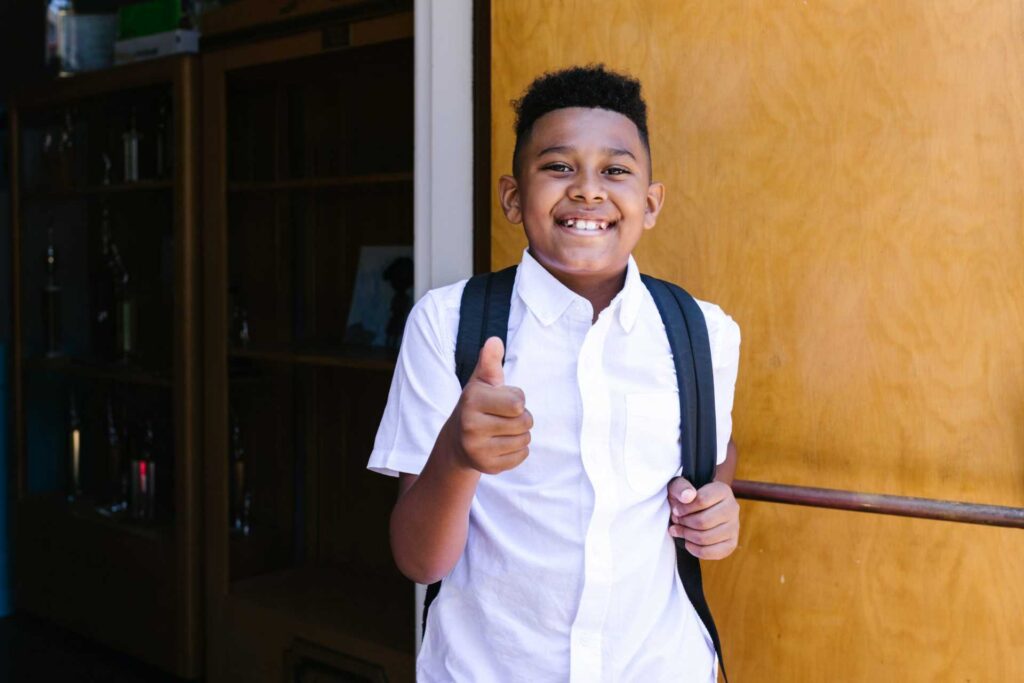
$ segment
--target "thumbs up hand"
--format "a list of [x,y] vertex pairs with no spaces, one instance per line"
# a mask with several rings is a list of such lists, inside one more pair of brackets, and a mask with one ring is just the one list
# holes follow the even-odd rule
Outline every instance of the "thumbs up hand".
[[446,426],[457,462],[461,465],[486,474],[494,474],[516,467],[527,457],[533,418],[525,406],[525,395],[520,388],[505,385],[502,364],[504,346],[500,338],[492,337],[487,340],[480,352],[477,365],[460,398]]

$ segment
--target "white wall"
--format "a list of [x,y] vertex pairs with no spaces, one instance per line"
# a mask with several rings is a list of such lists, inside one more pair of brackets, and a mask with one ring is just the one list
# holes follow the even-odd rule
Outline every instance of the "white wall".
[[[430,289],[472,276],[473,256],[473,197],[472,0],[415,0],[415,120],[414,239],[415,291],[417,299]],[[424,586],[416,586],[416,649],[420,646]]]

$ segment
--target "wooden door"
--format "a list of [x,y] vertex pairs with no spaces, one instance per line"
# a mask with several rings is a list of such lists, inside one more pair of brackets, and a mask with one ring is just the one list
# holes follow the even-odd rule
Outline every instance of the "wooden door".
[[[720,303],[742,326],[742,358],[734,416],[742,479],[1024,507],[1024,73],[1024,5],[1019,2],[683,2],[679,0],[492,0],[491,26],[492,183],[511,168],[513,114],[509,104],[538,73],[573,64],[599,62],[640,77],[649,106],[655,177],[667,184],[667,203],[657,226],[635,252],[642,270],[681,283],[698,297]],[[707,564],[709,599],[716,612],[733,681],[1024,681],[1024,531],[744,501],[740,547],[730,560]],[[525,242],[521,227],[506,224],[495,201],[491,210],[492,268],[517,262]]]

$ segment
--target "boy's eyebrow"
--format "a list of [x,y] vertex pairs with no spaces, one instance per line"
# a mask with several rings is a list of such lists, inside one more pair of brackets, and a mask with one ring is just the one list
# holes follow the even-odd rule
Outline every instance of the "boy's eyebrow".
[[[538,154],[538,157],[551,153],[567,153],[575,151],[575,147],[564,145],[557,145],[542,149]],[[624,148],[607,147],[602,150],[606,155],[613,156],[627,156],[636,161],[635,155],[629,150]]]
[[621,148],[605,148],[604,152],[610,156],[627,156],[631,158],[636,162],[636,157],[632,152],[627,149]]

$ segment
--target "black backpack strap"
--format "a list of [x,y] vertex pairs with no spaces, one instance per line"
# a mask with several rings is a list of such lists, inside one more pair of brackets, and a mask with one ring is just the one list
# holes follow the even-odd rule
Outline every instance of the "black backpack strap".
[[[672,351],[678,381],[682,433],[681,458],[683,475],[698,489],[713,480],[717,458],[717,445],[713,369],[709,337],[703,313],[694,298],[679,286],[642,274],[642,280],[650,292],[660,313]],[[685,539],[676,538],[677,567],[685,592],[705,626],[713,642],[723,677],[727,681],[720,639],[703,590],[700,561],[685,549]]]
[[[512,266],[501,271],[476,275],[467,281],[461,300],[459,325],[455,351],[456,373],[462,388],[467,384],[477,364],[480,350],[487,339],[493,336],[499,337],[507,348],[507,333],[513,287],[518,266]],[[423,614],[423,628],[425,631],[429,607],[439,593],[441,581],[427,585]]]
[[476,366],[480,350],[487,339],[493,336],[501,337],[503,344],[507,344],[507,331],[512,291],[518,266],[513,266],[498,272],[476,275],[468,280],[461,299],[460,318],[455,350],[456,372],[461,386],[465,387]]

